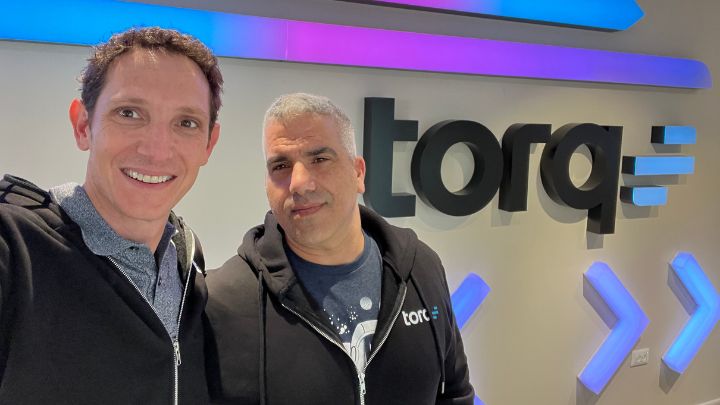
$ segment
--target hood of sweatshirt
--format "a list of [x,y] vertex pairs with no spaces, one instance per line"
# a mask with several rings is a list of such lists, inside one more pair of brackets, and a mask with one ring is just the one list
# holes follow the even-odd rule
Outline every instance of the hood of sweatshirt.
[[[0,181],[0,203],[21,207],[31,211],[38,216],[39,220],[56,230],[62,227],[67,227],[67,224],[73,224],[67,229],[72,233],[77,233],[75,240],[80,244],[79,228],[67,215],[58,204],[53,201],[49,193],[31,182],[22,178],[6,174]],[[187,275],[192,263],[195,262],[197,270],[204,274],[204,261],[201,247],[197,238],[191,230],[184,222],[181,217],[176,216],[171,210],[168,219],[179,231],[172,239],[177,248],[178,260],[182,265],[183,280]]]
[[22,207],[31,211],[38,215],[40,219],[54,229],[60,227],[65,221],[69,221],[69,219],[59,206],[53,202],[49,194],[34,184],[24,179],[10,175],[5,175],[0,182],[0,203]]
[[[284,234],[272,212],[267,212],[264,223],[249,230],[245,235],[242,243],[238,250],[238,254],[247,261],[256,272],[260,272],[268,290],[282,301],[286,293],[296,282],[294,275],[285,253],[283,245]],[[374,239],[380,249],[385,267],[391,269],[396,278],[405,282],[409,279],[414,263],[418,240],[416,234],[409,229],[395,227],[389,224],[379,215],[361,205],[360,212],[362,228],[368,235]]]

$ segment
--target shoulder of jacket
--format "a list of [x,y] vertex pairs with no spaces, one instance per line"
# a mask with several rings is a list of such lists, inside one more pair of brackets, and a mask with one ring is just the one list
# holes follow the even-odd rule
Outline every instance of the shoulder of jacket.
[[208,296],[206,308],[206,313],[214,327],[232,324],[256,317],[258,313],[259,297],[259,289],[258,278],[247,263],[239,256],[234,256],[218,269],[209,270],[205,279]]
[[415,256],[416,254],[415,262],[416,266],[427,270],[436,273],[444,274],[442,261],[438,253],[422,241],[418,239],[416,243]]
[[436,290],[438,294],[443,296],[447,295],[448,288],[445,269],[439,255],[424,242],[418,240],[417,245],[415,263],[413,267],[412,276],[416,282],[421,283],[427,291]]
[[0,182],[0,215],[5,216],[4,220],[16,221],[19,222],[25,221],[37,224],[45,224],[53,228],[57,228],[63,225],[67,220],[59,206],[52,201],[49,193],[41,189],[29,181],[6,174]]
[[25,207],[25,206],[0,202],[0,228],[4,237],[10,237],[8,233],[10,229],[23,229],[25,233],[32,228],[42,233],[48,233],[51,229],[56,231],[69,224],[69,219],[62,216],[55,210],[44,206]]
[[234,292],[242,294],[257,290],[258,276],[248,262],[242,256],[236,255],[226,261],[221,267],[207,271],[206,281],[208,288],[210,294],[230,290]]

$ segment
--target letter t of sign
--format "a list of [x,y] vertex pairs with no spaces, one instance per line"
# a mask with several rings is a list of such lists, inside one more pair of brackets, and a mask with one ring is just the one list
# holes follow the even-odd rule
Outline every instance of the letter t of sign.
[[418,122],[409,120],[394,120],[394,98],[365,98],[364,137],[363,154],[367,164],[366,183],[366,190],[363,197],[365,204],[384,217],[406,217],[415,215],[415,196],[407,193],[392,193],[393,142],[403,141],[416,142],[418,133]]

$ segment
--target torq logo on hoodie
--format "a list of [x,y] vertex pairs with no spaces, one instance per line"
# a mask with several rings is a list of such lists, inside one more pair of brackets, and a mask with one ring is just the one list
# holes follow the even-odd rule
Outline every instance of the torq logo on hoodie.
[[433,306],[433,309],[429,317],[428,314],[428,310],[424,308],[414,311],[402,311],[403,320],[406,326],[416,325],[424,322],[428,322],[432,319],[434,320],[438,319],[439,312],[437,306]]
[[[365,203],[385,217],[415,216],[415,195],[392,193],[393,143],[397,141],[417,142],[411,161],[411,175],[413,187],[422,201],[445,214],[456,216],[471,215],[486,206],[499,190],[499,209],[513,212],[527,210],[528,179],[530,145],[534,143],[545,143],[540,166],[542,184],[550,197],[559,204],[588,211],[587,231],[599,234],[610,234],[614,232],[621,158],[622,126],[603,126],[587,123],[567,124],[551,132],[550,124],[513,124],[506,130],[501,144],[492,132],[480,123],[463,120],[448,120],[432,125],[418,141],[418,121],[394,119],[394,98],[365,98],[364,157],[367,163]],[[624,173],[640,176],[690,174],[694,171],[694,158],[690,156],[625,156],[622,161]],[[448,149],[458,143],[464,143],[470,150],[474,160],[474,171],[467,185],[456,193],[445,188],[441,175],[442,160]],[[641,206],[664,205],[668,191],[663,187],[651,186],[647,187],[622,187],[620,195],[623,202]],[[695,132],[693,127],[652,127],[652,143],[681,145],[695,143]],[[571,180],[569,166],[572,155],[582,144],[588,148],[592,157],[592,172],[585,183],[577,188]]]

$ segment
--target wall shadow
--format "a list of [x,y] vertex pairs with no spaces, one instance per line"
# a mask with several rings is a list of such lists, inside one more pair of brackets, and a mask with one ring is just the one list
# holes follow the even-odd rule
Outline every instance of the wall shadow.
[[672,388],[679,378],[680,374],[672,370],[665,364],[661,361],[660,373],[659,378],[659,386],[664,393],[668,394]]
[[576,405],[595,405],[599,400],[601,396],[597,395],[584,386],[579,379],[576,382]]

